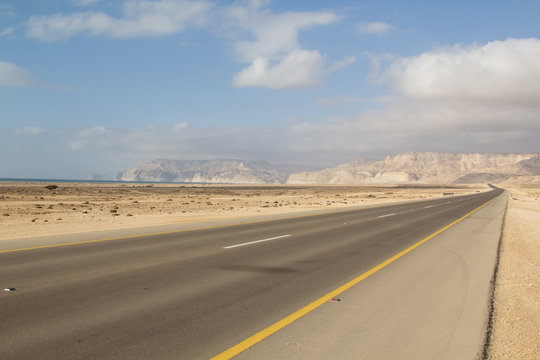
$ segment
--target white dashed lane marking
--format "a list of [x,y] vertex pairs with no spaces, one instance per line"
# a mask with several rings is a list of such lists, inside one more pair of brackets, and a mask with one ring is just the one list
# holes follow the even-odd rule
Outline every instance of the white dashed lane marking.
[[257,243],[269,241],[287,237],[292,236],[289,234],[285,235],[270,238],[259,240],[254,241],[245,243],[238,244],[225,247],[224,248],[224,249],[228,249],[237,247],[249,245]]

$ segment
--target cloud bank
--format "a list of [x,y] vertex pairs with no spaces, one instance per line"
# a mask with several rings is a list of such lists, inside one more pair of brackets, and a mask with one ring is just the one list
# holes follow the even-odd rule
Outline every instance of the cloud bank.
[[[58,164],[76,164],[76,168],[68,167],[70,176],[80,178],[92,173],[119,171],[156,158],[195,159],[237,158],[259,160],[264,159],[274,163],[295,163],[318,166],[332,166],[359,157],[371,157],[380,158],[386,155],[409,151],[478,152],[537,152],[540,135],[540,108],[525,108],[517,110],[512,107],[494,108],[487,106],[469,106],[457,107],[450,105],[427,104],[423,101],[402,100],[384,109],[374,110],[347,117],[333,117],[319,123],[312,123],[305,119],[287,122],[280,122],[280,126],[231,126],[197,127],[185,122],[168,125],[157,125],[134,129],[101,126],[82,129],[67,129],[59,130],[35,128],[25,128],[17,130],[0,130],[0,158],[9,154],[9,158],[3,159],[5,177],[42,177],[48,171],[59,171]],[[24,163],[29,174],[20,174],[20,163]],[[57,172],[55,176],[69,176]]]
[[[539,97],[540,69],[536,62],[540,40],[535,39],[510,39],[479,45],[459,45],[438,49],[407,58],[395,59],[383,73],[395,88],[398,96],[388,97],[381,108],[362,112],[351,116],[335,116],[315,124],[304,118],[280,122],[280,126],[251,126],[197,127],[187,122],[135,129],[100,126],[85,129],[55,130],[29,127],[16,130],[0,130],[0,157],[9,155],[9,159],[1,159],[5,165],[5,176],[20,176],[37,177],[61,163],[77,164],[80,168],[78,176],[105,171],[117,171],[157,158],[198,159],[232,158],[249,159],[265,159],[273,163],[297,163],[319,166],[331,166],[362,156],[376,157],[408,151],[473,152],[539,152],[538,141],[540,137],[540,102],[536,101]],[[36,173],[20,174],[18,163],[29,162],[26,168]],[[343,101],[330,101],[319,105],[339,108]],[[263,73],[277,70],[262,62]],[[308,51],[306,57],[319,58]],[[18,68],[8,63],[8,68],[18,70]],[[260,76],[254,66],[254,76]],[[279,86],[269,82],[266,86]]]
[[397,60],[391,65],[386,74],[398,91],[408,97],[427,100],[445,100],[469,103],[478,103],[496,105],[505,104],[535,106],[539,106],[540,90],[540,40],[534,39],[510,39],[503,41],[495,41],[482,45],[475,44],[467,46],[457,45],[423,53],[417,56]]
[[[59,163],[76,164],[87,171],[120,170],[156,158],[207,159],[217,158],[266,159],[273,163],[294,162],[327,167],[360,156],[380,157],[387,154],[408,151],[483,152],[539,152],[540,123],[540,39],[531,38],[494,41],[483,44],[459,44],[434,49],[409,57],[392,57],[382,72],[382,79],[391,85],[394,92],[381,101],[378,108],[348,116],[339,116],[341,106],[371,100],[344,95],[314,102],[314,106],[335,107],[337,115],[315,123],[301,115],[292,121],[282,121],[279,126],[230,126],[201,128],[185,122],[134,129],[102,126],[80,129],[56,130],[30,127],[12,130],[0,130],[0,156],[11,157],[2,160],[6,165],[32,161],[28,169],[45,169]],[[231,43],[235,58],[241,65],[231,81],[234,87],[263,87],[271,89],[305,89],[320,85],[329,74],[353,63],[353,56],[328,64],[326,55],[318,49],[306,49],[300,42],[299,34],[312,28],[327,26],[339,22],[341,17],[330,11],[275,13],[268,9],[266,1],[237,2],[219,9],[219,25]],[[217,19],[212,11],[216,6],[204,1],[166,0],[156,1],[124,1],[121,16],[116,18],[101,12],[82,12],[69,15],[32,16],[27,23],[27,36],[44,41],[57,41],[80,35],[120,38],[169,35],[192,27],[207,26],[208,18]],[[0,62],[0,86],[31,86],[34,81],[29,71],[11,63]],[[383,23],[365,23],[363,32],[380,35],[392,30],[391,25]],[[5,176],[21,176],[12,172],[7,168]]]
[[115,18],[103,12],[80,12],[67,15],[59,14],[47,16],[41,15],[32,15],[26,23],[28,37],[48,42],[64,40],[79,34],[85,34],[91,36],[102,35],[117,38],[127,38],[145,36],[160,36],[178,33],[189,27],[195,27],[203,25],[207,20],[212,5],[209,1],[165,0],[156,1],[141,0],[137,1],[125,1],[122,6],[123,17]]

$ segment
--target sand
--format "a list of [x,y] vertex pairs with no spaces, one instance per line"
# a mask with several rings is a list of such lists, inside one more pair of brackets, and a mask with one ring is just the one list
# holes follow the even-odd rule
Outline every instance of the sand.
[[[135,184],[101,183],[5,183],[0,183],[0,240],[91,231],[202,221],[229,218],[238,218],[255,215],[284,214],[314,209],[333,209],[370,204],[404,200],[440,197],[449,192],[458,195],[487,190],[485,186],[442,187],[438,186],[413,187],[395,186],[289,186],[285,185],[251,186],[225,185]],[[57,189],[47,189],[46,185],[57,185]]]
[[508,189],[510,194],[503,232],[499,265],[495,288],[495,296],[493,326],[488,353],[488,359],[540,359],[540,188],[514,188]]

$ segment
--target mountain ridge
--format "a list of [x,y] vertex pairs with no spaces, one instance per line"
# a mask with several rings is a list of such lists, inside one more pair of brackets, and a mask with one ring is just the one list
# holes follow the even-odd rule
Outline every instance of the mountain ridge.
[[471,183],[502,182],[510,180],[517,181],[516,177],[525,176],[533,177],[540,176],[540,153],[458,153],[418,152],[408,152],[395,155],[386,156],[383,160],[365,164],[360,164],[354,161],[316,172],[303,172],[290,175],[286,183],[293,184],[358,184],[391,183],[464,184]]
[[231,159],[209,160],[188,160],[156,159],[131,169],[121,172],[116,176],[116,180],[125,181],[147,181],[193,183],[223,183],[246,184],[258,184],[262,183],[275,184],[285,183],[291,173],[304,170],[312,170],[317,168],[306,166],[282,164],[278,165],[272,165],[265,161]]
[[116,180],[125,181],[141,181],[199,183],[268,184],[431,184],[510,183],[514,184],[525,183],[540,184],[540,153],[451,153],[429,152],[408,152],[387,156],[381,160],[358,158],[346,163],[329,168],[319,169],[296,165],[272,165],[265,161],[232,159],[210,160],[187,160],[157,159],[117,174]]

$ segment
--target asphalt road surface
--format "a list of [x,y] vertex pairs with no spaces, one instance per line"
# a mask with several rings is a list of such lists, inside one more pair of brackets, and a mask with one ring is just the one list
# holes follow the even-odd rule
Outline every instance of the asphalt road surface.
[[[303,307],[458,219],[501,194],[502,190],[497,189],[489,192],[366,209],[199,230],[46,248],[0,252],[0,288],[17,288],[0,292],[0,353],[2,359],[209,359]],[[280,358],[266,352],[265,358]],[[263,355],[253,355],[247,358],[262,358]],[[300,330],[305,334],[310,333],[308,328]]]

